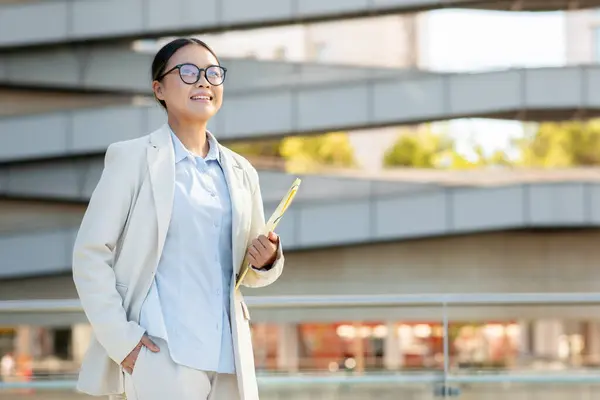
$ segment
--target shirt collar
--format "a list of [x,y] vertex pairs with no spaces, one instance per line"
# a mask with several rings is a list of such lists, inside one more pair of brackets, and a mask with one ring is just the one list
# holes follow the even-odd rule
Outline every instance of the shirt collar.
[[[175,163],[177,163],[189,156],[195,158],[196,156],[188,150],[171,129],[171,135],[173,143],[174,149]],[[220,163],[220,154],[219,145],[214,135],[208,131],[206,132],[209,145],[209,150],[206,157],[205,156],[204,161],[215,160]]]

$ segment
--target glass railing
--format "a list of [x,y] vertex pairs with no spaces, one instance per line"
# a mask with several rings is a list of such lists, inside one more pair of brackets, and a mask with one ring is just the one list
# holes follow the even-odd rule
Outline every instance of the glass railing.
[[[335,314],[341,310],[352,310],[356,321],[380,320],[380,315],[395,321],[440,321],[430,331],[421,333],[433,335],[436,343],[422,358],[421,364],[391,364],[365,356],[360,362],[364,368],[313,368],[316,364],[327,365],[326,360],[305,359],[299,357],[294,372],[256,367],[262,399],[310,400],[406,399],[425,400],[443,398],[458,398],[472,400],[560,400],[589,400],[600,394],[600,328],[584,328],[595,337],[583,344],[567,338],[581,323],[576,321],[588,320],[599,314],[600,293],[506,294],[484,294],[333,296],[308,296],[246,297],[246,301],[256,316],[255,321],[262,321],[265,314],[257,311],[269,311],[268,315],[276,315],[278,311],[308,310],[307,316]],[[456,338],[461,335],[458,321],[481,321],[482,317],[488,321],[505,321],[547,319],[565,321],[563,333],[537,331],[538,339],[551,335],[561,335],[560,349],[552,354],[539,354],[532,350],[514,349],[501,356],[488,355],[486,359],[478,359],[469,352],[462,354]],[[91,398],[75,392],[76,370],[70,363],[70,368],[57,373],[39,373],[40,368],[31,376],[17,375],[0,382],[0,400],[75,399]],[[19,315],[21,323],[34,323],[38,315],[82,313],[77,300],[37,301],[0,302],[0,326],[4,317]],[[496,322],[488,329],[490,335],[516,335],[507,326]],[[357,323],[353,334],[351,321],[344,329],[337,330],[339,335],[365,334]],[[531,346],[532,335],[520,333],[521,339]],[[546,349],[558,346],[557,341],[550,347],[546,339]],[[399,335],[407,325],[398,328]],[[269,359],[267,365],[275,364]]]

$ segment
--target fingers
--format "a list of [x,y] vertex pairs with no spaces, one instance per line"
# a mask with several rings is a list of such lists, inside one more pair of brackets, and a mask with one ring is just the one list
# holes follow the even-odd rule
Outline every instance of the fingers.
[[279,236],[273,232],[269,232],[268,237],[269,241],[270,241],[275,244],[278,244],[279,240]]
[[143,344],[141,340],[140,341],[121,363],[121,367],[122,366],[124,371],[130,374],[133,372],[133,369],[141,348]]
[[252,241],[252,245],[254,245],[260,253],[266,252],[270,253],[273,249],[273,245],[278,243],[279,238],[274,232],[269,232],[268,236],[262,235],[258,236],[257,238]]
[[271,231],[266,235],[268,236],[262,235],[261,235],[257,238],[260,242],[264,244],[266,248],[268,248],[272,242],[272,244],[278,244],[279,240],[279,236],[275,233]]
[[159,352],[160,350],[158,346],[146,335],[144,335],[141,340],[140,343],[153,352]]
[[135,366],[135,363],[130,363],[130,364],[124,367],[124,370],[130,374],[132,374]]
[[251,264],[255,266],[259,266],[258,262],[260,258],[260,254],[256,247],[253,244],[249,246],[248,251],[248,258]]
[[270,263],[276,254],[277,248],[276,241],[278,241],[278,236],[272,232],[268,233],[268,237],[262,234],[253,240],[248,248],[247,254],[249,262],[255,267],[260,268]]
[[269,239],[265,236],[264,235],[260,235],[254,242],[255,245],[260,252],[262,252],[270,248],[272,243],[271,243]]
[[122,362],[121,366],[122,365],[124,371],[130,374],[132,374],[133,370],[135,366],[135,362],[133,360],[133,354],[131,354]]
[[125,359],[121,364],[124,371],[131,375],[135,367],[136,362],[138,358],[142,347],[146,347],[153,352],[159,352],[160,348],[146,335],[143,335],[139,342],[136,346]]

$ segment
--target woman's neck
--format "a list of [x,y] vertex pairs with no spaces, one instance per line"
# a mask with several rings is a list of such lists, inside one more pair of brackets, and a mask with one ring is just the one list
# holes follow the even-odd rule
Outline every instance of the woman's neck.
[[169,118],[169,125],[175,134],[186,148],[186,149],[198,156],[204,157],[208,154],[209,148],[206,132],[207,122],[189,123],[190,122],[183,123],[173,118]]

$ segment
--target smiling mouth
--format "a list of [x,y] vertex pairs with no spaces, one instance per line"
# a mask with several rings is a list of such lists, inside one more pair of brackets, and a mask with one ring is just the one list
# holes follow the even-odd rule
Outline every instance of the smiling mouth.
[[193,96],[192,95],[191,100],[196,101],[212,101],[213,99],[213,97],[211,96],[206,96],[203,95],[199,96]]

